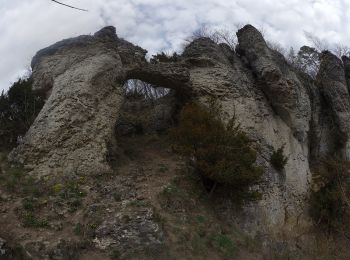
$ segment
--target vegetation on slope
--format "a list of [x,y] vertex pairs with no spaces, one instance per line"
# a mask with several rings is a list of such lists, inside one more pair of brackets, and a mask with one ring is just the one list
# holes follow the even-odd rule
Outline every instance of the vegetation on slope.
[[350,162],[334,158],[330,158],[321,162],[321,165],[314,174],[314,181],[315,187],[311,194],[310,201],[310,213],[316,225],[323,228],[327,233],[336,232],[341,233],[350,239],[350,230],[348,229],[350,216],[350,178],[349,180],[350,172]]
[[31,77],[26,79],[20,79],[10,87],[7,93],[2,92],[0,96],[0,150],[10,149],[16,145],[19,136],[23,136],[32,124],[44,104],[44,96],[32,90],[32,81]]
[[175,145],[176,150],[192,159],[198,172],[206,179],[210,179],[213,183],[212,190],[219,184],[232,186],[237,190],[242,190],[247,191],[251,185],[258,183],[263,172],[261,168],[255,165],[256,157],[256,152],[253,148],[251,141],[236,122],[234,117],[229,120],[228,124],[223,123],[223,114],[220,107],[216,103],[211,102],[210,107],[206,108],[196,103],[192,103],[185,105],[180,113],[178,125],[171,132],[176,144]]
[[288,158],[284,155],[284,146],[281,147],[274,151],[273,152],[271,156],[270,161],[273,167],[278,171],[282,171],[287,163],[288,162]]

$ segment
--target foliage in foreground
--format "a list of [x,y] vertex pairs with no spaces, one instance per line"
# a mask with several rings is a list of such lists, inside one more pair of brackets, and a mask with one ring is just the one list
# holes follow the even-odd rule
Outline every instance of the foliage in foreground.
[[150,63],[155,64],[157,64],[163,62],[177,62],[179,60],[179,56],[175,51],[173,54],[169,54],[164,52],[162,52],[155,55],[152,55],[152,58],[150,59]]
[[223,114],[221,108],[212,101],[210,107],[206,108],[196,103],[192,103],[185,105],[180,113],[178,126],[172,130],[171,134],[176,143],[175,148],[182,154],[191,158],[194,162],[196,168],[202,176],[214,182],[214,185],[219,184],[229,185],[234,187],[238,190],[247,190],[248,187],[258,182],[262,174],[262,168],[255,166],[256,156],[256,151],[253,149],[251,141],[245,133],[241,130],[239,125],[235,123],[235,118],[231,118],[226,126],[223,122]]
[[270,162],[274,168],[278,171],[282,171],[283,170],[285,166],[288,161],[288,159],[284,154],[284,146],[281,147],[274,151],[273,152],[270,159]]
[[44,99],[43,95],[33,92],[32,87],[32,78],[20,79],[10,87],[7,93],[2,92],[0,96],[0,149],[10,149],[16,145],[18,136],[23,136],[32,124],[44,104]]
[[328,232],[336,231],[344,233],[350,231],[343,228],[348,226],[348,221],[350,217],[350,182],[349,180],[350,162],[332,158],[330,159],[324,160],[314,176],[314,184],[317,186],[315,191],[312,191],[310,199],[310,213],[316,225],[323,227]]

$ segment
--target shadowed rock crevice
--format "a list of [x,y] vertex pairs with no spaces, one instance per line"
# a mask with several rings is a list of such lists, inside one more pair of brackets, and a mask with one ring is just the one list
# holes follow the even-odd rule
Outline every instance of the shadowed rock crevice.
[[[350,99],[345,73],[344,66],[341,60],[331,53],[329,52],[323,52],[321,59],[321,63],[319,72],[317,76],[317,84],[321,93],[330,109],[332,124],[332,134],[329,138],[329,140],[333,140],[334,145],[341,149],[343,157],[348,160],[350,159],[349,149],[350,147],[349,139],[350,123],[349,119],[350,117]],[[334,144],[334,143],[338,143],[338,145]]]

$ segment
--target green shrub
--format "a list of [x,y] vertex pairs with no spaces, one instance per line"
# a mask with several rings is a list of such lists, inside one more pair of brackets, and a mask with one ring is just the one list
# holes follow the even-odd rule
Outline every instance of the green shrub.
[[228,124],[223,124],[223,114],[221,109],[213,100],[208,108],[195,103],[190,103],[184,106],[180,113],[178,124],[171,132],[174,142],[174,148],[180,153],[189,157],[193,161],[196,168],[201,175],[217,184],[221,184],[233,186],[238,190],[245,189],[258,182],[262,174],[262,168],[255,166],[256,156],[256,151],[253,149],[251,141],[245,133],[241,130],[239,125],[235,123],[235,118],[231,118]]
[[115,260],[116,260],[120,259],[121,255],[121,254],[117,249],[113,249],[110,253],[110,259]]
[[223,259],[230,259],[234,254],[237,249],[233,241],[227,235],[221,234],[215,234],[210,236],[211,245],[215,248],[219,250],[222,254],[223,255]]
[[270,162],[274,168],[278,171],[282,171],[284,168],[288,160],[288,159],[284,154],[284,145],[283,145],[272,153],[270,160]]
[[314,189],[311,193],[310,200],[310,214],[316,224],[325,228],[328,232],[333,231],[340,231],[345,232],[344,228],[348,226],[348,222],[350,215],[350,182],[349,180],[350,162],[337,159],[327,159],[322,162],[320,166],[313,175]]
[[67,204],[69,208],[69,212],[73,212],[77,210],[78,208],[82,206],[82,198],[86,196],[85,192],[81,189],[81,185],[80,184],[85,181],[82,177],[80,179],[76,179],[64,181],[63,183],[59,183],[52,186],[51,191],[51,195],[55,196],[58,199]]
[[0,96],[0,150],[6,150],[10,149],[16,145],[18,135],[19,136],[23,136],[27,131],[40,111],[44,104],[44,94],[35,92],[32,89],[32,78],[27,79],[20,79],[10,87],[7,93],[2,92]]
[[10,165],[4,161],[0,167],[0,184],[3,184],[6,189],[10,192],[15,192],[22,195],[27,196],[32,196],[37,197],[43,195],[47,191],[45,186],[43,182],[37,181],[32,177],[27,174],[26,170],[21,167],[17,166],[15,167]]
[[27,212],[23,214],[22,218],[23,226],[26,227],[37,228],[41,228],[48,227],[49,224],[47,220],[45,219],[39,219],[31,212]]
[[33,212],[37,206],[37,201],[32,197],[27,197],[29,198],[24,198],[22,201],[22,205],[24,209],[25,210],[31,212]]
[[175,51],[173,54],[169,54],[162,52],[155,55],[152,55],[152,58],[150,59],[150,63],[155,64],[157,64],[161,62],[174,62],[178,61],[179,57],[179,56]]
[[74,234],[78,236],[82,236],[83,235],[84,227],[81,223],[77,223],[74,228],[73,230]]

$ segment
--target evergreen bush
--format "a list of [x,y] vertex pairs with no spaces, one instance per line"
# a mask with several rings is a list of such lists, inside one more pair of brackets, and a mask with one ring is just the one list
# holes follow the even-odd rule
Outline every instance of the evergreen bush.
[[270,162],[274,168],[278,171],[282,171],[283,170],[285,166],[288,161],[288,159],[284,154],[284,145],[283,145],[275,151],[274,150],[271,156],[270,161]]
[[4,150],[13,148],[17,142],[17,138],[25,134],[37,116],[44,104],[44,96],[32,90],[32,78],[20,79],[10,87],[7,93],[2,92],[0,96],[0,149]]
[[348,232],[349,230],[348,226],[350,217],[350,162],[341,160],[336,158],[328,158],[323,161],[316,171],[313,176],[314,189],[311,193],[310,200],[310,214],[316,225],[323,227],[327,232],[335,231]]
[[233,186],[238,189],[245,189],[258,182],[262,174],[262,169],[254,164],[257,157],[251,141],[236,122],[234,117],[230,119],[228,124],[223,124],[223,114],[220,107],[214,102],[211,102],[209,109],[196,103],[190,103],[184,106],[180,113],[178,124],[171,132],[172,137],[175,142],[175,149],[184,155],[188,156],[194,163],[196,168],[201,175],[209,179],[215,183]]

